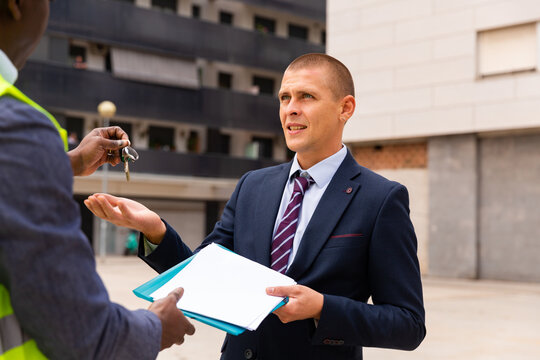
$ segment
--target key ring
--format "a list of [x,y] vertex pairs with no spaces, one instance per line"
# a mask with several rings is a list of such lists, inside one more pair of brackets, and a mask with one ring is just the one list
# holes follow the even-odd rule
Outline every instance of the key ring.
[[127,146],[122,149],[122,161],[125,162],[132,160],[133,162],[139,159],[139,155],[132,147],[128,146]]

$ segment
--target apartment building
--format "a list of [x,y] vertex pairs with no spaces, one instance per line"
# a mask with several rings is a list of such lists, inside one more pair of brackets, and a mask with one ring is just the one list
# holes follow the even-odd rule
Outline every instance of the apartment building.
[[[46,34],[19,77],[18,86],[27,94],[52,112],[75,141],[103,123],[97,112],[98,103],[105,100],[114,102],[118,110],[109,123],[121,126],[129,135],[141,159],[131,165],[131,181],[127,183],[120,165],[111,169],[107,175],[108,192],[138,200],[155,210],[180,231],[187,243],[194,248],[212,228],[241,175],[250,170],[276,164],[289,158],[280,127],[276,94],[283,70],[292,59],[304,53],[325,51],[325,0],[103,0],[57,0],[51,4],[51,14]],[[88,195],[102,190],[103,172],[99,171],[91,176],[74,179],[74,195],[81,206],[83,229],[98,251],[99,223],[81,203]],[[108,226],[106,249],[109,254],[122,254],[128,230]]]
[[528,0],[373,0],[360,1],[330,0],[327,8],[328,53],[341,59],[352,71],[357,87],[357,111],[345,129],[345,140],[352,147],[359,162],[407,185],[410,191],[412,216],[419,240],[419,255],[423,274],[439,276],[534,281],[540,281],[540,231],[537,222],[540,218],[540,40],[539,36],[540,2]]

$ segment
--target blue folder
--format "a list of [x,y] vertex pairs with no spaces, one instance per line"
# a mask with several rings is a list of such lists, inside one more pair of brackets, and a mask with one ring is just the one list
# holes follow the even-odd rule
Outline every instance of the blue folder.
[[[139,297],[148,301],[153,302],[154,300],[150,295],[170,280],[184,268],[196,255],[196,254],[162,273],[153,279],[145,283],[133,290],[134,294]],[[185,316],[195,319],[201,322],[227,332],[228,333],[234,335],[238,335],[244,332],[247,329],[236,325],[199,314],[182,310]],[[275,310],[285,304],[288,299],[285,299],[277,305],[273,310]]]

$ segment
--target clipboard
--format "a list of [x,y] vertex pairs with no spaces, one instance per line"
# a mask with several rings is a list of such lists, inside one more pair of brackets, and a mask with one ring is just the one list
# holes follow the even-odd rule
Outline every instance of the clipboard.
[[[171,268],[145,283],[134,289],[133,293],[138,297],[148,301],[153,302],[154,300],[150,295],[165,284],[180,272],[186,265],[190,263],[197,254],[195,254]],[[242,334],[246,329],[246,328],[193,312],[182,310],[185,316],[196,320],[236,336]],[[279,303],[272,311],[274,311],[288,302],[288,297]],[[219,246],[229,251],[230,250],[220,245]]]

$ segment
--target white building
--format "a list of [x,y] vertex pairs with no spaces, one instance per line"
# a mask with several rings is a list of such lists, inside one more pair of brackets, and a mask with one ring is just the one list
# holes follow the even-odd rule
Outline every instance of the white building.
[[408,186],[411,198],[411,212],[419,240],[419,256],[424,275],[540,281],[540,205],[540,101],[539,46],[540,0],[328,0],[327,5],[328,53],[344,62],[353,74],[356,87],[357,108],[345,131],[345,141],[354,148],[358,162]]

